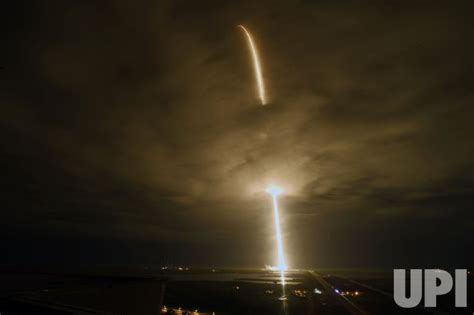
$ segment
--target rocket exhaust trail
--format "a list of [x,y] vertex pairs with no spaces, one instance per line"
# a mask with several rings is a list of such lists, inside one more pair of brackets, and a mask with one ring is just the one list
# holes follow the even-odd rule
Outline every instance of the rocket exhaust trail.
[[252,37],[251,35],[244,26],[240,25],[236,26],[240,28],[244,31],[244,32],[247,38],[250,49],[252,54],[255,71],[255,74],[258,88],[259,96],[262,105],[266,105],[265,92],[263,80],[261,68],[257,52],[257,50]]
[[276,195],[272,195],[273,207],[274,213],[274,217],[277,243],[278,263],[278,270],[283,271],[287,269],[283,252],[283,245],[281,233],[280,220],[279,213],[277,196]]
[[285,271],[287,270],[287,266],[285,260],[283,248],[283,243],[281,233],[280,220],[278,202],[277,196],[283,191],[280,187],[271,185],[266,188],[266,192],[270,194],[272,198],[274,217],[275,230],[277,245],[277,251],[278,259],[277,270],[279,270],[282,289],[282,295],[279,299],[283,301],[287,299],[285,292]]
[[281,188],[274,186],[269,186],[266,190],[272,197],[274,215],[275,235],[276,235],[277,247],[278,262],[277,269],[281,272],[287,270],[287,266],[285,260],[283,248],[283,243],[281,234],[280,217],[279,212],[278,201],[277,196],[282,192]]

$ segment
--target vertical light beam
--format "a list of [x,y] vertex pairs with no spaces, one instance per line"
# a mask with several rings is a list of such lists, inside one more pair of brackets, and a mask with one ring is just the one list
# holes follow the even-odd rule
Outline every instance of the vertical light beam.
[[244,26],[240,25],[237,26],[242,29],[244,32],[247,38],[252,55],[254,64],[255,72],[256,79],[258,88],[259,96],[262,105],[266,104],[265,94],[265,90],[263,80],[261,68],[257,52],[257,50],[252,37],[251,35]]
[[282,189],[276,186],[269,186],[265,191],[270,194],[272,198],[274,214],[274,220],[277,245],[278,263],[277,267],[280,272],[287,270],[287,266],[285,260],[283,248],[283,243],[281,233],[281,229],[279,213],[278,200],[278,196],[282,191]]

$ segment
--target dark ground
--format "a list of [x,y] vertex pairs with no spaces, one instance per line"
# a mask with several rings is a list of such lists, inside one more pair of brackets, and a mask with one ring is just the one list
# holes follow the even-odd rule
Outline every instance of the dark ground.
[[[448,295],[439,299],[439,308],[432,310],[421,308],[405,310],[397,306],[393,300],[392,293],[392,272],[376,271],[344,270],[292,271],[286,274],[285,292],[283,293],[279,275],[273,272],[258,270],[199,270],[157,269],[141,268],[141,270],[129,270],[120,274],[113,270],[102,271],[100,277],[96,273],[82,274],[30,273],[6,271],[0,273],[0,315],[36,314],[128,314],[132,315],[159,314],[161,306],[167,305],[167,314],[179,314],[178,309],[200,312],[192,314],[257,314],[393,314],[473,314],[472,303],[470,309],[456,310],[452,308],[454,296]],[[468,291],[468,301],[474,301],[472,291]],[[473,286],[473,278],[469,276],[468,288]],[[284,294],[288,298],[284,300],[279,298]],[[336,289],[344,295],[334,293]]]

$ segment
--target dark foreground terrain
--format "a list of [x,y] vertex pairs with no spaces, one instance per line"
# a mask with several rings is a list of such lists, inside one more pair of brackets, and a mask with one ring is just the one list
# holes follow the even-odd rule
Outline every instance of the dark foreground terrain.
[[[109,270],[93,273],[70,274],[66,273],[32,273],[5,271],[0,273],[0,315],[36,314],[124,314],[128,315],[187,314],[339,314],[473,314],[472,302],[469,309],[452,309],[454,298],[451,294],[439,299],[439,308],[435,309],[420,308],[408,310],[401,309],[393,302],[392,291],[392,272],[323,270],[314,271],[302,270],[286,272],[283,286],[280,273],[262,270],[235,270],[168,268],[134,270],[116,272]],[[471,291],[468,291],[470,301],[474,301]],[[467,287],[472,287],[472,276]]]

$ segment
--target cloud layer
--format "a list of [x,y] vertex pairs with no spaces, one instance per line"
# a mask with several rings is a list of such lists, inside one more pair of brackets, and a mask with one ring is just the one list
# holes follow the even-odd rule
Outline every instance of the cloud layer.
[[[429,257],[438,264],[473,263],[472,258],[457,249],[467,244],[474,221],[470,196],[473,192],[472,66],[472,17],[468,5],[444,6],[436,3],[359,5],[336,5],[324,3],[248,2],[226,4],[216,1],[193,3],[177,1],[132,5],[119,1],[112,3],[81,2],[67,5],[61,2],[35,3],[35,7],[16,5],[5,23],[6,50],[2,52],[1,125],[7,171],[3,186],[4,209],[1,216],[12,242],[3,241],[15,257],[26,242],[25,231],[33,231],[49,250],[55,253],[53,238],[127,243],[123,259],[160,261],[173,260],[193,264],[258,265],[272,262],[273,241],[268,199],[261,191],[270,182],[277,182],[287,189],[282,201],[285,217],[285,238],[292,265],[363,266],[424,263],[433,246],[426,242],[439,241],[441,253],[458,253],[449,260],[445,255]],[[235,25],[244,24],[253,32],[260,53],[270,105],[259,107],[247,46]],[[150,245],[158,252],[146,255]]]

